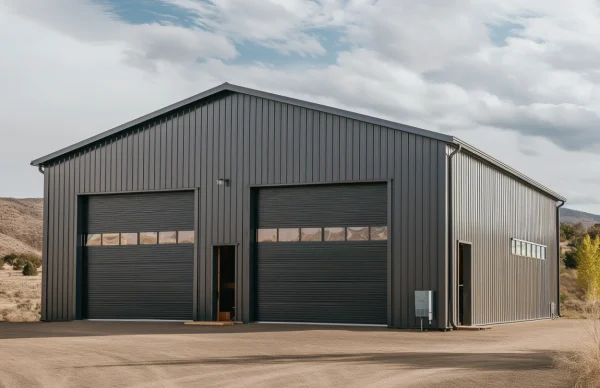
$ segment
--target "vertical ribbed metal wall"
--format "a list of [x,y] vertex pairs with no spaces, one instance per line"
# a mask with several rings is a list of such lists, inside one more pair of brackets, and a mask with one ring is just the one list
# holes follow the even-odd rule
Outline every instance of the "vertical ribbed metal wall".
[[[478,325],[545,318],[550,317],[550,302],[557,302],[557,276],[558,264],[556,248],[556,201],[463,151],[454,156],[452,163],[452,195],[453,253],[456,260],[458,240],[472,242],[472,266],[473,324]],[[548,246],[545,260],[511,255],[511,238],[516,238]],[[455,259],[453,273],[457,271]],[[448,147],[449,153],[455,149]],[[458,306],[455,298],[453,306]]]
[[[389,325],[395,327],[416,327],[419,323],[414,317],[414,290],[429,289],[436,291],[438,312],[434,326],[446,328],[447,275],[446,270],[446,144],[440,141],[327,113],[243,94],[228,93],[183,108],[56,160],[45,166],[45,203],[47,207],[44,226],[44,272],[42,320],[68,320],[76,318],[77,193],[125,192],[190,188],[199,187],[197,250],[198,320],[211,319],[212,306],[212,244],[238,244],[237,281],[238,314],[246,321],[252,320],[252,286],[250,185],[301,184],[352,181],[385,180],[391,182],[390,199],[391,252],[389,296]],[[230,179],[230,186],[215,185],[218,178]]]

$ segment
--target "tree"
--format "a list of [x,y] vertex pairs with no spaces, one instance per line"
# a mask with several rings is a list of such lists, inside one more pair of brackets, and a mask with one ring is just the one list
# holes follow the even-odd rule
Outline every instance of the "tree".
[[578,282],[585,292],[588,299],[594,301],[598,299],[600,295],[600,238],[597,237],[592,240],[590,236],[586,235],[578,246],[577,252]]
[[575,235],[575,230],[573,226],[573,225],[562,223],[560,226],[560,240],[563,241],[570,241]]

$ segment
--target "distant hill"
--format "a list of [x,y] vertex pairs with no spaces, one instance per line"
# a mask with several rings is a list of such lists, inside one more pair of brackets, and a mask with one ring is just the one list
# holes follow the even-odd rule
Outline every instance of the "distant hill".
[[0,198],[0,257],[10,253],[33,253],[41,255],[42,242],[43,199],[39,198],[26,199],[6,198]]
[[575,210],[566,208],[561,208],[560,210],[561,222],[571,224],[582,223],[585,227],[589,227],[597,223],[600,223],[600,215],[597,215],[580,211]]

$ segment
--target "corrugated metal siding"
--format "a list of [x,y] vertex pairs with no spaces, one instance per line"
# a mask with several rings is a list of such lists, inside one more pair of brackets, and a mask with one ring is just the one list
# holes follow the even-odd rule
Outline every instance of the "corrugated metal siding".
[[[199,187],[197,284],[198,288],[198,319],[209,319],[212,311],[212,243],[238,243],[237,303],[239,314],[246,321],[251,320],[251,275],[250,185],[318,183],[374,179],[391,181],[390,226],[391,255],[388,323],[394,327],[416,327],[419,323],[414,317],[414,289],[436,290],[438,311],[435,325],[446,328],[446,305],[447,275],[445,270],[446,254],[446,144],[440,141],[305,108],[241,94],[223,94],[216,98],[182,108],[57,160],[46,167],[48,215],[45,225],[46,244],[43,316],[50,320],[67,320],[76,318],[75,264],[76,260],[76,193],[91,193]],[[216,178],[230,178],[230,186],[217,186]]]
[[[491,167],[465,152],[461,152],[454,157],[452,163],[452,189],[453,251],[457,254],[457,240],[472,242],[473,272],[472,294],[473,298],[473,321],[475,325],[546,318],[550,316],[550,302],[557,302],[557,272],[558,262],[556,248],[556,202],[542,193]],[[511,238],[517,238],[547,246],[547,260],[542,260],[511,255]]]

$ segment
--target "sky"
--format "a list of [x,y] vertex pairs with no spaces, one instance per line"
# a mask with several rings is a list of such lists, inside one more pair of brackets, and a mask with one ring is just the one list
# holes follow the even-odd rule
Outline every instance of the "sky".
[[30,161],[225,82],[325,104],[456,136],[568,198],[568,207],[600,214],[600,31],[600,5],[597,1],[531,0],[401,0],[71,0],[0,0],[0,196],[41,197],[44,179]]

